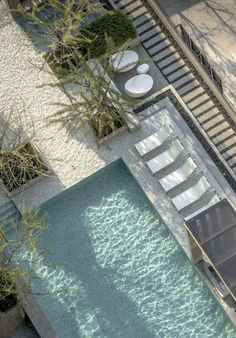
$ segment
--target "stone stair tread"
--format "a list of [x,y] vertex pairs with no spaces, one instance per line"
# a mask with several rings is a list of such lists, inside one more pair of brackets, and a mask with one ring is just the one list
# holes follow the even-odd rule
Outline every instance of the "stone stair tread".
[[[143,6],[142,7],[136,6],[137,7],[136,10],[132,10],[132,11],[128,13],[128,16],[132,19],[130,20],[134,19],[133,20],[141,15],[145,15],[147,13],[147,9]],[[126,6],[125,10],[129,11],[127,7]]]
[[154,56],[153,57],[153,61],[157,62],[164,58],[164,57],[168,57],[169,56],[175,52],[175,48],[171,46],[167,48],[164,48],[166,49],[160,51],[159,53]]
[[218,114],[220,114],[219,110],[217,109],[219,108],[214,107],[216,108],[214,108],[211,110],[202,115],[197,118],[200,124],[203,124],[207,122],[207,120],[212,118],[212,119]]
[[194,109],[193,107],[192,111],[195,117],[196,116],[200,116],[198,115],[202,114],[209,109],[212,108],[212,109],[215,108],[214,102],[212,101],[207,101],[209,102],[205,103],[202,105]]
[[225,120],[223,115],[221,114],[222,115],[218,115],[209,121],[205,123],[202,124],[203,129],[206,131],[214,127],[214,125],[215,125],[220,122],[223,122]]
[[136,28],[137,26],[139,27],[147,21],[151,19],[152,17],[150,13],[145,13],[147,14],[140,16],[142,17],[133,18],[133,24]]
[[183,100],[184,100],[187,105],[188,103],[188,102],[196,97],[201,94],[205,93],[205,90],[201,87],[199,87],[197,88],[191,92],[183,96]]
[[185,66],[181,68],[175,72],[168,76],[167,74],[167,78],[169,82],[173,82],[181,76],[184,75],[190,71],[189,67],[187,66]]
[[213,138],[215,134],[219,133],[220,132],[226,128],[230,126],[229,125],[227,121],[224,121],[220,126],[216,126],[216,127],[208,131],[207,133],[210,138]]
[[140,0],[136,0],[138,1],[130,1],[130,2],[125,4],[125,1],[120,1],[117,5],[118,8],[120,9],[120,8],[124,9],[128,12],[129,12],[136,8],[140,6],[143,6],[145,8],[143,4]]
[[163,67],[167,68],[168,65],[176,60],[177,61],[179,57],[180,57],[178,53],[177,52],[168,57],[164,60],[160,62],[157,62],[157,63],[160,68],[165,68]]
[[231,128],[228,130],[227,130],[219,135],[212,139],[213,143],[216,144],[223,141],[225,139],[235,134],[233,129]]
[[220,151],[221,152],[222,152],[227,148],[233,145],[234,144],[236,144],[236,136],[232,137],[231,138],[226,140],[217,147]]
[[136,29],[138,33],[141,37],[148,32],[155,28],[156,22],[154,19],[152,19],[148,21],[144,24],[139,27],[136,28]]
[[166,38],[166,35],[162,32],[161,32],[159,33],[151,38],[151,39],[145,42],[143,42],[143,46],[144,45],[146,49],[147,47],[149,54],[150,52],[150,56],[154,51],[155,53],[155,44],[157,44],[161,41]]
[[190,73],[186,75],[185,76],[178,80],[173,83],[172,83],[175,88],[177,89],[182,86],[186,83],[195,78],[193,74],[191,73]]
[[195,99],[188,103],[187,104],[190,110],[194,109],[194,107],[196,107],[205,101],[211,98],[209,96],[206,92],[203,92],[201,96],[199,96]]
[[199,84],[198,80],[195,80],[193,81],[182,88],[180,89],[178,89],[178,94],[180,95],[184,95],[186,93],[190,92],[195,89],[195,88],[199,86]]
[[233,167],[235,174],[236,172],[236,157],[233,157],[233,158],[227,161],[227,162],[230,167]]
[[140,36],[140,38],[143,43],[148,39],[150,38],[150,40],[153,36],[162,32],[161,28],[159,26],[155,26]]
[[162,71],[166,76],[173,71],[176,70],[181,67],[185,65],[185,62],[181,59],[177,61],[168,67],[162,70]]
[[227,161],[227,158],[232,157],[230,156],[235,157],[236,157],[236,144],[235,146],[231,148],[222,154],[222,155]]

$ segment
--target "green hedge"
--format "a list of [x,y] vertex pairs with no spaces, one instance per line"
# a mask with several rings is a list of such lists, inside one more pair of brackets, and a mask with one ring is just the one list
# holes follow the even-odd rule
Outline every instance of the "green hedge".
[[106,53],[107,47],[105,37],[106,35],[111,38],[116,48],[118,48],[125,44],[128,41],[135,38],[137,35],[136,31],[132,23],[126,15],[117,10],[110,11],[110,12],[102,17],[95,20],[90,24],[84,28],[86,33],[88,37],[94,39],[91,43],[83,44],[80,48],[83,54],[93,58],[99,57]]

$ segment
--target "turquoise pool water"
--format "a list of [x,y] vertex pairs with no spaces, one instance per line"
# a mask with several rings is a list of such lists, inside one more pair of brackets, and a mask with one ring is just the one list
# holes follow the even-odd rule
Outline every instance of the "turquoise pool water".
[[51,259],[59,266],[56,271],[45,266],[39,268],[38,274],[43,277],[43,288],[47,287],[51,292],[66,288],[68,292],[52,297],[39,297],[38,300],[56,332],[60,338],[94,337],[99,338],[143,338],[166,337],[170,338],[211,337],[225,338],[236,337],[236,332],[231,323],[213,297],[205,284],[180,248],[128,169],[122,161],[118,160],[80,183],[67,190],[43,205],[42,212],[47,212],[49,228],[43,240],[44,247],[52,249]]

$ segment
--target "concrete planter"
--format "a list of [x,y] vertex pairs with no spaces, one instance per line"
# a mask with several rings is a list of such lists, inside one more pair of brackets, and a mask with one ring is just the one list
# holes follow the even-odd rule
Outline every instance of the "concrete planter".
[[35,149],[44,165],[47,167],[47,170],[44,175],[42,175],[38,176],[31,180],[30,180],[26,183],[21,185],[21,186],[14,190],[10,192],[8,190],[2,180],[0,180],[0,186],[7,194],[10,198],[12,198],[37,182],[41,180],[46,176],[52,175],[53,171],[45,157],[41,152],[36,146],[31,144],[31,146]]
[[13,307],[5,312],[1,312],[0,310],[0,337],[3,338],[8,338],[10,337],[12,332],[23,323],[23,317],[20,308],[20,307],[18,304]]

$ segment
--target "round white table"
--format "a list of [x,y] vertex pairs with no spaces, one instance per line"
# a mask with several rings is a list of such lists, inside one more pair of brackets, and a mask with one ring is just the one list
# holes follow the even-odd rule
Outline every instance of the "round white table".
[[117,53],[112,56],[111,61],[112,65],[114,70],[118,72],[125,72],[130,70],[136,66],[138,62],[139,58],[138,54],[135,51],[131,50],[125,50],[127,51],[119,52]]
[[137,75],[128,80],[125,84],[125,88],[126,94],[130,96],[130,97],[134,97],[138,98],[143,96],[145,95],[152,89],[153,85],[153,79],[150,75],[146,74],[139,74],[141,75]]

